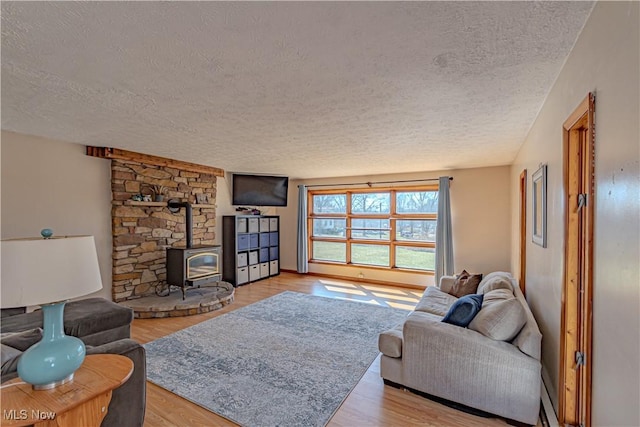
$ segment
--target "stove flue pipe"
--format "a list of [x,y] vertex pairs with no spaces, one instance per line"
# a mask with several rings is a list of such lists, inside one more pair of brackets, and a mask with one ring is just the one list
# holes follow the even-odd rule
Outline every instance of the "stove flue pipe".
[[168,207],[172,213],[177,213],[180,208],[185,208],[186,226],[186,249],[192,248],[193,244],[192,227],[192,208],[190,202],[181,202],[170,200],[168,203]]

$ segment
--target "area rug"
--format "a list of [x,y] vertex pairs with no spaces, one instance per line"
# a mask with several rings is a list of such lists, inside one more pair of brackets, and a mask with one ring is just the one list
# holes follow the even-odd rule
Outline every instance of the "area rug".
[[377,343],[379,333],[400,323],[407,315],[407,311],[357,302],[347,301],[291,292],[285,292],[193,326],[144,345],[147,352],[147,370],[148,380],[207,409],[246,427],[289,426],[324,426],[358,382],[378,354]]

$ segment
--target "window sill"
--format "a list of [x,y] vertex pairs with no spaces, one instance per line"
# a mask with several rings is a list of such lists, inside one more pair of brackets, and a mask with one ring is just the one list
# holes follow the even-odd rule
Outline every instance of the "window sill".
[[371,270],[394,272],[400,272],[405,273],[418,274],[430,276],[434,276],[436,272],[428,270],[421,270],[405,268],[395,267],[383,267],[361,264],[355,264],[353,263],[349,264],[329,261],[321,260],[308,260],[309,264],[327,265],[334,266],[346,267],[362,269]]

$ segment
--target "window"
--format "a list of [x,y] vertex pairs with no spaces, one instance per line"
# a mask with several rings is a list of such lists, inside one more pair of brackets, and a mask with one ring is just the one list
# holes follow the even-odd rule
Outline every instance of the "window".
[[386,269],[400,269],[410,271],[433,271],[435,267],[435,240],[437,213],[437,185],[406,188],[325,190],[309,191],[309,261],[314,262],[367,266]]

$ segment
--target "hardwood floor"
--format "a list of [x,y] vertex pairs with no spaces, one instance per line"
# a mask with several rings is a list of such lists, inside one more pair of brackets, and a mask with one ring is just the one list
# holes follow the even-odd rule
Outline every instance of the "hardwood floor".
[[[356,282],[351,282],[284,272],[281,275],[237,288],[234,302],[220,310],[196,316],[156,319],[134,319],[131,337],[141,343],[145,343],[187,327],[234,310],[287,290],[344,299],[367,301],[386,306],[411,309],[415,306],[422,294],[420,290]],[[385,386],[379,375],[379,356],[328,423],[330,427],[375,426],[503,426],[507,423],[501,419],[479,417],[456,410],[409,392]],[[147,404],[144,427],[177,426],[236,426],[236,424],[147,381]]]

